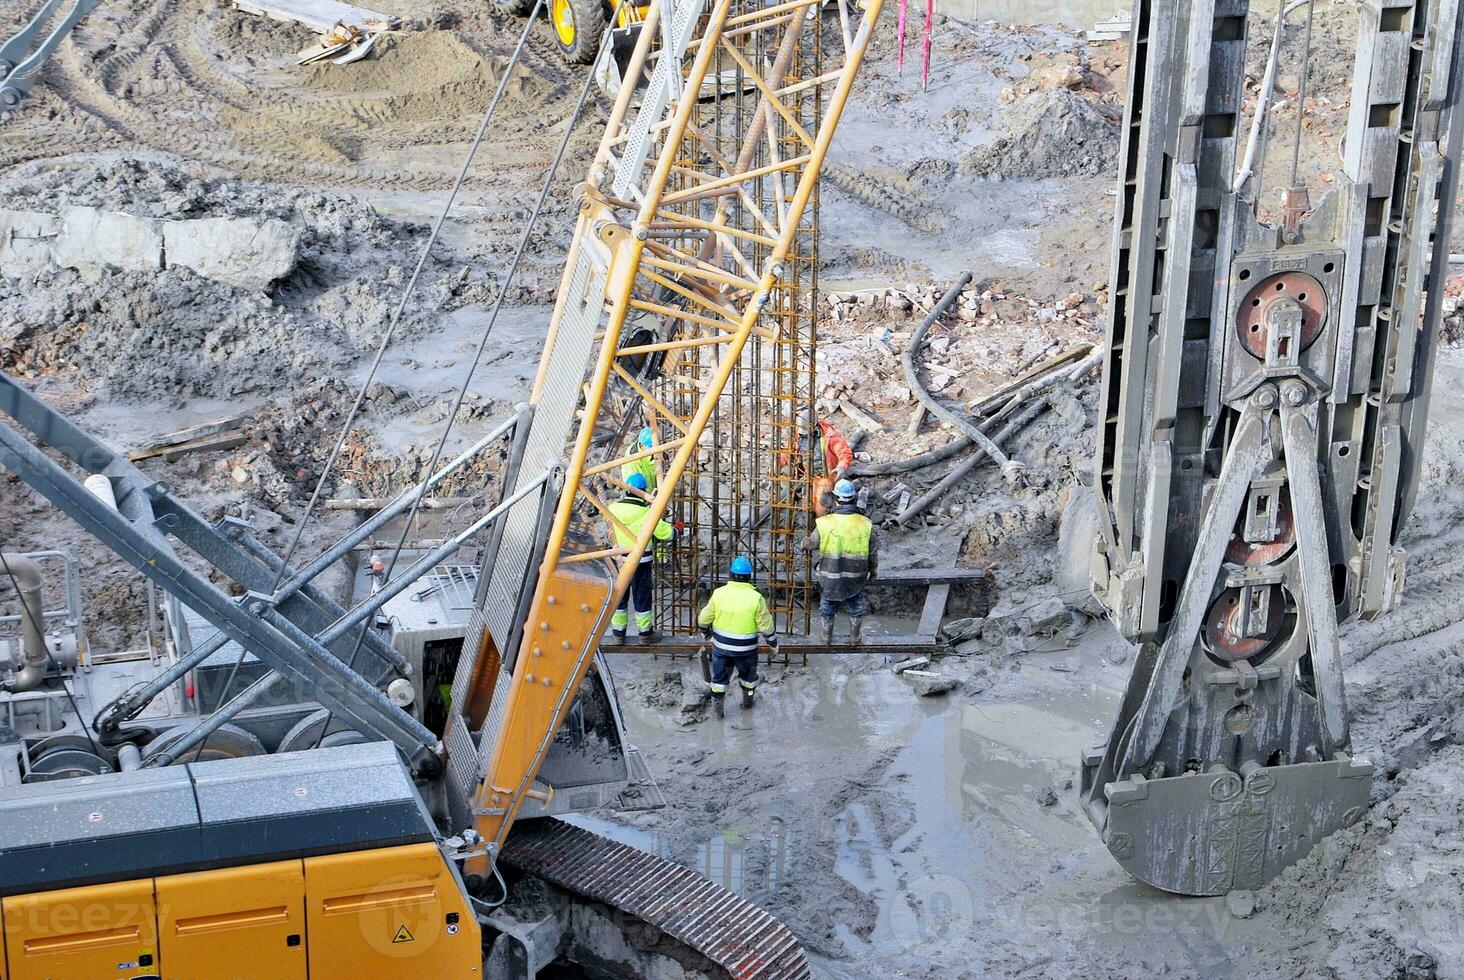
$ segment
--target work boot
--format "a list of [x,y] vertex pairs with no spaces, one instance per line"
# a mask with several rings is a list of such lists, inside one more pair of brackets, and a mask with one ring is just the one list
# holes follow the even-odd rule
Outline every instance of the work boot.
[[626,630],[612,629],[607,638],[608,642],[612,645],[624,645],[626,641]]
[[822,639],[824,644],[828,645],[832,644],[835,621],[833,617],[822,617]]
[[656,643],[662,638],[662,634],[657,630],[653,628],[648,631],[642,632],[638,634],[637,641],[640,645],[650,645]]
[[714,712],[718,718],[725,718],[725,696],[722,694],[714,694],[712,696]]
[[744,710],[752,708],[755,703],[755,694],[753,690],[744,688],[742,692],[742,707]]
[[855,617],[851,619],[851,628],[850,641],[852,645],[858,646],[861,642],[862,627],[864,621],[864,617]]

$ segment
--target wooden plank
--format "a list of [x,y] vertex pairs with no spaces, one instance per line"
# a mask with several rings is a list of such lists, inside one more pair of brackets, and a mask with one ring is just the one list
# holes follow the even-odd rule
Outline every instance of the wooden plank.
[[873,433],[883,432],[885,428],[884,424],[871,413],[847,398],[842,398],[839,402],[840,409],[845,416],[849,418],[866,431]]
[[329,32],[338,21],[365,30],[367,21],[389,21],[388,15],[335,0],[235,0],[235,6],[242,11],[268,17],[272,19],[299,23],[321,34]]
[[[390,506],[398,498],[384,497],[371,498],[330,498],[325,501],[324,506],[326,510],[355,510],[378,511]],[[466,506],[473,503],[476,498],[470,497],[426,497],[418,505],[418,511],[428,511],[450,509]]]
[[[919,587],[944,583],[966,584],[984,581],[987,576],[985,570],[972,568],[914,569],[886,569],[881,567],[875,580],[869,584],[875,586]],[[708,592],[722,583],[719,578],[709,575],[701,579],[699,586]]]
[[206,436],[189,441],[152,446],[129,454],[129,461],[134,462],[161,457],[165,460],[172,460],[192,453],[218,451],[236,448],[244,444],[247,438],[241,431],[216,435]]
[[890,569],[880,568],[873,585],[931,585],[983,581],[986,577],[986,573],[983,569],[969,568],[920,569]]
[[[847,636],[836,636],[833,643],[825,645],[819,637],[786,637],[780,641],[779,654],[801,656],[823,654],[862,653],[893,653],[926,654],[945,651],[947,645],[935,635],[900,635],[896,636],[865,636],[857,646],[850,643]],[[703,642],[700,636],[675,635],[662,637],[657,643],[644,645],[635,643],[633,635],[625,645],[601,645],[605,653],[649,654],[677,656],[690,656],[696,654]]]
[[163,435],[156,440],[154,445],[158,447],[176,445],[223,432],[231,432],[241,427],[247,419],[247,415],[237,415],[218,419],[182,429]]
[[937,633],[945,612],[951,589],[950,583],[940,583],[929,586],[917,629],[918,635],[933,635]]

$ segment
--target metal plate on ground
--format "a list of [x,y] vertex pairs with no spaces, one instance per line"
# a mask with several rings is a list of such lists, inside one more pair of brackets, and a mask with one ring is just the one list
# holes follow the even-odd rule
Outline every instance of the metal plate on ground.
[[623,811],[634,811],[658,809],[664,808],[666,804],[665,798],[650,772],[639,749],[632,747],[626,747],[626,758],[629,780],[625,788],[619,795],[616,802],[617,808]]

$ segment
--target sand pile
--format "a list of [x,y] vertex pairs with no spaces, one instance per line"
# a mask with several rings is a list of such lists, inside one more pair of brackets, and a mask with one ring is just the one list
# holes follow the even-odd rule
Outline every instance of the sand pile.
[[[369,58],[345,67],[325,63],[299,68],[299,82],[312,90],[337,96],[322,98],[317,105],[321,122],[328,126],[339,122],[366,122],[372,124],[428,123],[480,115],[488,107],[507,59],[484,57],[457,34],[445,30],[386,36],[379,41]],[[506,88],[504,111],[523,110],[551,92],[550,84],[521,65],[516,68]]]
[[1036,92],[1013,104],[1007,112],[1003,131],[991,145],[977,149],[963,161],[962,170],[973,176],[1007,179],[1030,179],[1048,177],[1099,176],[1111,174],[1116,166],[1119,142],[1117,126],[1085,99],[1066,88],[1055,87]]

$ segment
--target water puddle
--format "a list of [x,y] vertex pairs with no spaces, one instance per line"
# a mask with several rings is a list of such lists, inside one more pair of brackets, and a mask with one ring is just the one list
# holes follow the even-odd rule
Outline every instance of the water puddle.
[[[665,835],[596,818],[575,817],[585,827],[683,863],[760,902],[793,880],[792,905],[773,905],[796,932],[801,920],[789,910],[819,894],[821,880],[835,896],[845,887],[865,895],[875,920],[822,920],[843,956],[820,964],[821,976],[943,975],[953,962],[975,975],[1012,974],[1052,959],[1122,967],[1137,945],[1154,962],[1183,965],[1203,975],[1229,975],[1246,926],[1229,918],[1221,900],[1177,898],[1136,883],[1113,861],[1079,806],[1074,784],[1080,750],[1103,739],[1120,697],[1120,671],[1104,665],[1094,638],[1060,654],[1062,673],[1047,670],[1053,658],[1030,658],[1018,697],[988,700],[958,693],[942,698],[919,698],[874,656],[844,655],[811,658],[810,666],[771,671],[751,722],[731,711],[727,720],[681,727],[631,694],[622,700],[631,739],[653,760],[703,750],[728,766],[766,766],[769,751],[787,751],[789,786],[812,786],[825,771],[845,772],[858,788],[838,803],[790,790],[790,798],[705,840],[688,840],[668,824]],[[621,654],[612,656],[616,677],[651,677],[671,666]],[[880,623],[884,630],[906,632],[909,622]],[[961,674],[964,666],[948,660],[935,668]],[[689,790],[668,773],[663,788]],[[683,664],[689,684],[701,678]]]
[[[425,410],[375,425],[372,432],[388,446],[427,445],[441,436],[444,414],[427,406],[454,397],[475,354],[490,311],[470,306],[445,315],[436,329],[390,347],[377,372],[376,380],[408,390]],[[497,404],[487,419],[455,423],[449,449],[460,448],[507,417],[513,404],[527,398],[543,345],[548,313],[541,308],[505,307],[501,312],[468,389],[473,396],[464,408],[490,400]],[[369,360],[362,363],[352,380],[358,385],[368,369]]]
[[[959,705],[920,724],[886,775],[911,810],[888,837],[866,803],[854,802],[837,818],[842,832],[837,873],[875,900],[881,912],[869,940],[851,939],[853,949],[896,960],[967,943],[979,935],[981,947],[1027,946],[1036,940],[1063,947],[1069,955],[1123,956],[1127,944],[1138,941],[1170,962],[1186,962],[1206,972],[1224,969],[1231,956],[1223,940],[1233,924],[1219,899],[1184,899],[1166,895],[1132,880],[1113,863],[1079,808],[1072,788],[1079,751],[1108,726],[1120,695],[1115,689],[1094,685],[1082,690],[1019,701]],[[1050,788],[1057,800],[1045,806],[1037,801]]]

